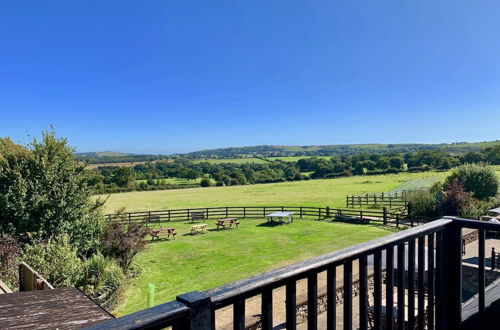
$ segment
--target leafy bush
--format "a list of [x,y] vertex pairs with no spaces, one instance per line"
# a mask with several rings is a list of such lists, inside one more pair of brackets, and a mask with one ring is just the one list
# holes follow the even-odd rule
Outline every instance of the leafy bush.
[[95,301],[105,308],[110,308],[116,300],[116,294],[119,288],[125,279],[123,271],[116,261],[110,258],[104,257],[101,253],[97,253],[85,261],[83,268],[83,276],[78,285],[81,289]]
[[211,183],[209,179],[205,178],[203,178],[200,182],[200,186],[203,187],[210,187],[211,185]]
[[434,217],[439,215],[441,211],[438,195],[436,192],[421,190],[423,191],[416,191],[411,193],[408,200],[411,211],[413,215],[423,216],[428,217]]
[[55,239],[50,239],[45,242],[35,239],[30,243],[24,245],[21,260],[28,264],[34,269],[50,283],[55,287],[71,287],[76,285],[80,280],[82,276],[82,261],[78,258],[76,248],[72,247],[67,236],[63,236]]
[[458,180],[462,185],[465,191],[472,193],[474,198],[481,199],[485,199],[496,196],[499,186],[498,180],[493,170],[489,167],[473,164],[459,166],[452,175],[447,178],[446,185],[451,184],[454,180]]
[[6,283],[12,290],[18,289],[18,259],[21,253],[21,249],[19,244],[15,238],[6,235],[0,238],[0,279]]
[[443,191],[443,195],[442,206],[444,214],[449,215],[459,215],[466,207],[471,201],[471,194],[465,191],[463,185],[457,178],[446,184],[446,190]]
[[0,139],[0,213],[2,217],[0,224],[0,231],[10,232],[21,238],[25,237],[28,232],[36,233],[41,238],[46,239],[67,234],[72,244],[76,246],[81,256],[96,250],[102,230],[103,218],[100,211],[102,201],[93,201],[91,197],[93,190],[88,185],[95,175],[85,169],[84,165],[74,160],[73,155],[74,150],[68,147],[65,139],[57,139],[53,133],[44,132],[41,143],[34,139],[28,149],[15,144],[8,139]]
[[119,223],[111,223],[106,227],[102,242],[103,253],[106,255],[116,259],[123,270],[127,271],[135,255],[141,251],[142,251],[146,243],[145,238],[149,231],[143,224],[133,223],[126,225]]

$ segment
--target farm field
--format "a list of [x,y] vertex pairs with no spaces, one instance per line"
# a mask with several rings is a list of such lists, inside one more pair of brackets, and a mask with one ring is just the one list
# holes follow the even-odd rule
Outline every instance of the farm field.
[[[208,233],[193,236],[184,234],[188,232],[192,223],[177,222],[169,224],[179,233],[175,240],[165,240],[148,244],[147,248],[135,258],[135,262],[143,270],[140,276],[128,281],[122,302],[113,312],[119,316],[146,308],[146,290],[149,283],[156,285],[156,305],[174,299],[176,295],[195,290],[200,291],[208,289],[315,256],[331,252],[355,244],[390,234],[392,231],[381,226],[323,222],[310,220],[296,220],[290,225],[268,225],[264,219],[240,219],[240,229],[212,230]],[[209,229],[215,227],[213,220],[208,220]]]
[[198,163],[207,162],[212,164],[231,163],[235,164],[256,163],[266,163],[268,162],[264,160],[259,158],[232,158],[228,159],[199,159],[193,160],[194,163]]
[[[345,208],[345,196],[348,195],[391,191],[408,181],[429,178],[435,178],[442,181],[450,172],[425,172],[423,173],[406,173],[370,176],[358,176],[330,179],[299,181],[269,184],[198,188],[169,190],[119,193],[109,195],[105,205],[105,213],[111,213],[121,207],[126,207],[127,211],[140,211],[203,207],[228,206],[328,206],[336,208]],[[108,194],[100,196],[106,198]]]

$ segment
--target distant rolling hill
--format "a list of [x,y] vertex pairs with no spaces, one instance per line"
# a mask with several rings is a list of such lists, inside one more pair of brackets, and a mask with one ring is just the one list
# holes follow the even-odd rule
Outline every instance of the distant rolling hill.
[[128,156],[133,154],[131,154],[123,153],[111,151],[104,151],[100,152],[88,152],[76,153],[75,156],[79,158],[92,157],[92,158],[109,157],[123,157]]
[[226,158],[258,157],[301,156],[322,156],[345,155],[350,155],[363,152],[374,153],[399,152],[413,152],[423,150],[442,150],[448,152],[460,154],[470,151],[478,151],[482,148],[489,147],[500,144],[500,140],[495,141],[490,141],[470,143],[464,142],[433,144],[361,144],[339,145],[292,146],[264,145],[259,146],[237,147],[204,150],[182,154],[182,156],[195,159]]

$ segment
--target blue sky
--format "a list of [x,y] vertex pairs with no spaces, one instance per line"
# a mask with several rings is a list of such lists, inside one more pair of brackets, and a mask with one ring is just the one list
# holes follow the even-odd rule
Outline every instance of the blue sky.
[[171,153],[216,147],[270,144],[303,145],[322,144],[478,141],[500,139],[500,45],[498,41],[500,1],[365,1],[280,0],[224,1],[52,0],[0,1],[0,136],[8,136],[21,143],[52,125],[80,151],[110,150],[139,153]]

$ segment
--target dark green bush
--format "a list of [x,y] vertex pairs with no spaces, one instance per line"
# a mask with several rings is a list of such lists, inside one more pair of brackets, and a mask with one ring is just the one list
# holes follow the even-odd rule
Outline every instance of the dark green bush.
[[17,268],[21,251],[21,247],[16,239],[7,235],[3,235],[5,236],[0,236],[0,279],[8,285],[12,290],[16,290],[18,287],[18,273]]
[[498,179],[493,170],[489,167],[473,164],[466,164],[457,168],[452,175],[447,178],[445,185],[450,185],[454,180],[458,180],[462,185],[465,191],[473,194],[473,197],[479,199],[486,199],[490,197],[495,197],[498,191],[499,185]]
[[429,217],[435,217],[440,215],[441,211],[440,203],[438,194],[430,191],[423,190],[412,192],[409,196],[409,200],[408,200],[411,211],[413,215]]

